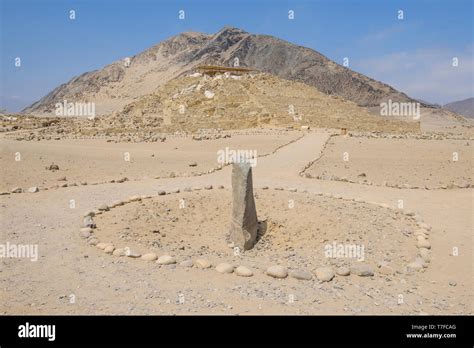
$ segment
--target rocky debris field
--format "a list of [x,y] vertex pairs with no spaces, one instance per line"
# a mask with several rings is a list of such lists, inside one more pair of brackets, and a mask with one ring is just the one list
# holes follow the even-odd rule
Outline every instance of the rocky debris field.
[[[31,115],[5,115],[0,122],[0,130],[17,140],[33,141],[86,138],[106,138],[111,142],[163,142],[171,135],[194,134],[196,140],[209,140],[229,136],[224,130],[278,127],[282,129],[289,127],[297,129],[309,129],[310,127],[358,130],[374,132],[419,133],[420,123],[408,120],[383,119],[352,102],[320,92],[316,88],[297,82],[282,79],[272,75],[263,73],[239,75],[223,74],[214,76],[202,75],[198,73],[185,75],[171,80],[151,93],[138,97],[120,109],[103,115],[91,117],[51,117],[42,118]],[[203,130],[212,130],[206,134],[200,134]]]
[[170,132],[182,130],[195,131],[200,128],[215,128],[232,129],[265,126],[277,126],[343,128],[358,130],[394,132],[419,132],[419,124],[415,122],[407,122],[400,120],[383,120],[353,103],[336,96],[330,96],[320,92],[313,87],[300,83],[281,79],[269,74],[249,74],[236,76],[226,73],[221,75],[211,76],[196,74],[180,77],[170,81],[153,93],[142,97],[124,107],[122,111],[114,113],[110,117],[103,118],[101,128],[119,128],[139,125],[144,128],[153,127],[160,127]]

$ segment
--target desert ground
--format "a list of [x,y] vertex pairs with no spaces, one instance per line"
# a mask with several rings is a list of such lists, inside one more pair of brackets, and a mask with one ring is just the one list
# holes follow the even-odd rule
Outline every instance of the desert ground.
[[[263,131],[258,136],[245,134],[250,132],[235,132],[232,137],[210,141],[197,141],[185,136],[168,136],[165,142],[147,143],[120,143],[108,142],[104,139],[90,139],[85,141],[81,139],[47,140],[38,142],[33,145],[29,142],[20,142],[13,139],[5,139],[2,143],[1,153],[2,179],[0,190],[8,191],[15,186],[20,186],[26,189],[32,186],[43,188],[52,188],[66,184],[70,185],[93,184],[126,178],[130,181],[161,177],[194,175],[208,172],[219,167],[216,154],[218,150],[227,147],[231,149],[255,149],[260,156],[269,154],[277,148],[297,139],[303,135],[301,132]],[[47,169],[53,163],[60,165],[60,170],[55,171]],[[14,160],[18,152],[21,160]]]
[[[33,139],[24,136],[30,131],[7,128],[1,135],[0,161],[1,165],[0,210],[2,239],[12,244],[38,245],[38,261],[22,258],[0,258],[1,314],[411,314],[472,314],[473,258],[473,145],[472,124],[427,116],[421,119],[421,132],[417,134],[350,131],[344,136],[339,129],[320,127],[257,127],[253,129],[219,131],[223,136],[197,139],[191,135],[167,135],[165,140],[128,142],[105,136],[76,138],[63,135]],[[237,251],[226,237],[232,206],[231,165],[223,166],[216,162],[216,151],[226,148],[258,150],[257,164],[253,169],[254,191],[260,234],[257,244],[249,251]],[[363,261],[353,257],[327,257],[324,246],[342,243],[364,247]],[[280,266],[278,274],[267,271],[270,266]],[[88,218],[95,228],[83,227]]]
[[[413,188],[436,189],[459,188],[468,188],[473,181],[473,152],[471,148],[472,141],[447,139],[441,140],[369,138],[363,137],[334,137],[327,145],[323,156],[306,171],[310,176],[323,180],[339,180],[371,185]],[[344,153],[348,154],[347,161],[344,160]],[[378,162],[378,167],[369,165]]]

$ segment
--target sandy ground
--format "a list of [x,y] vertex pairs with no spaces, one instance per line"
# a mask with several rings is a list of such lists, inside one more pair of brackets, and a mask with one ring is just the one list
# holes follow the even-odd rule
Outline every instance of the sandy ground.
[[[262,156],[270,153],[276,148],[301,137],[303,133],[296,131],[256,136],[240,134],[224,139],[196,141],[191,136],[185,137],[168,136],[165,142],[147,143],[111,143],[101,139],[82,140],[78,139],[66,139],[59,141],[26,142],[4,139],[0,148],[0,160],[2,179],[0,185],[0,191],[9,191],[15,187],[19,187],[26,191],[30,187],[35,186],[48,188],[56,185],[106,182],[126,177],[130,180],[137,180],[149,178],[175,176],[185,176],[206,172],[219,166],[217,151],[227,148],[257,151],[257,155]],[[59,166],[59,171],[51,171],[47,169],[53,162]],[[191,167],[192,162],[197,165]],[[66,180],[57,181],[66,177]]]
[[[40,185],[52,182],[44,168],[51,160],[63,167],[68,180],[105,180],[123,175],[139,179],[125,182],[69,187],[0,196],[2,240],[19,244],[38,244],[39,261],[33,262],[26,258],[2,258],[0,272],[1,303],[0,310],[3,314],[273,314],[445,314],[472,313],[472,269],[473,193],[471,188],[445,190],[405,189],[304,178],[299,174],[308,164],[321,156],[330,134],[318,131],[308,133],[303,137],[258,160],[254,173],[258,214],[266,224],[266,231],[254,250],[235,256],[225,241],[225,230],[230,217],[230,167],[206,175],[174,178],[152,179],[160,171],[188,171],[189,158],[211,167],[215,149],[223,145],[211,141],[200,151],[190,151],[204,142],[181,145],[183,157],[173,155],[174,161],[169,164],[162,153],[163,169],[156,170],[147,162],[154,150],[142,147],[142,169],[105,170],[98,164],[110,160],[111,153],[120,152],[133,145],[104,144],[82,141],[79,148],[69,141],[63,144],[76,156],[67,162],[59,140],[55,146],[48,143],[2,141],[2,174],[11,185]],[[247,266],[255,271],[253,277],[240,277],[234,274],[219,274],[214,268],[202,269],[160,265],[138,259],[108,255],[78,236],[84,212],[134,195],[152,195],[151,199],[126,204],[96,217],[98,227],[95,233],[99,240],[159,254],[170,253],[179,261],[189,258],[204,257],[213,263],[224,262]],[[264,274],[263,270],[270,264],[281,264],[290,268],[311,271],[323,265],[352,264],[352,259],[329,260],[321,256],[321,247],[335,240],[365,245],[365,261],[374,267],[375,273],[373,277],[337,276],[328,283],[315,280],[275,279]],[[430,225],[431,261],[422,271],[408,272],[403,267],[417,253],[414,221],[423,221]],[[44,159],[34,158],[36,173],[24,166],[25,173],[12,169],[11,160],[3,157],[19,147],[28,159],[41,152]],[[365,167],[353,169],[357,176],[362,168],[370,180],[376,180],[380,157],[366,151]],[[247,139],[244,143],[270,151],[290,139],[274,138],[270,140]],[[414,215],[409,218],[396,210],[400,199]],[[399,171],[387,171],[385,180],[400,183]],[[91,159],[97,164],[81,169],[81,175],[74,177],[74,169]],[[423,179],[427,171],[444,169],[419,165],[417,172]],[[185,187],[202,187],[212,184],[214,189],[184,192]],[[448,183],[458,180],[457,175],[449,179],[452,170],[447,169],[442,173]],[[395,272],[387,273],[377,265],[385,261]],[[159,190],[171,191],[176,189],[182,192],[158,197]],[[184,211],[178,211],[179,198],[189,203]],[[411,140],[400,140],[400,145],[412,150]],[[445,144],[448,151],[459,147],[450,142],[433,144]],[[81,150],[85,158],[76,165],[72,159],[80,157]],[[421,141],[414,144],[416,149],[428,146]],[[289,199],[294,199],[294,208],[288,208]],[[172,144],[165,142],[168,151],[172,152]],[[424,149],[418,158],[427,155]],[[76,207],[69,206],[72,198]]]
[[328,143],[323,156],[306,171],[313,177],[325,180],[346,180],[353,182],[365,183],[388,186],[405,185],[412,187],[433,189],[455,185],[462,187],[473,184],[474,152],[473,148],[474,142],[467,140],[453,140],[449,139],[437,140],[347,137],[338,136],[331,139]]

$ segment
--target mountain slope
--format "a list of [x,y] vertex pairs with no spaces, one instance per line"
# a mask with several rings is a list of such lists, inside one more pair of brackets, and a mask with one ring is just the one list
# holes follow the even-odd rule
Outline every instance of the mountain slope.
[[409,97],[387,85],[369,78],[335,63],[314,50],[300,46],[266,35],[254,35],[235,28],[225,28],[213,35],[190,32],[183,33],[166,40],[131,58],[128,68],[124,61],[117,61],[99,70],[83,74],[58,87],[37,102],[26,108],[23,112],[32,113],[53,113],[55,103],[66,101],[85,102],[95,102],[97,115],[107,114],[118,110],[135,99],[151,92],[171,79],[189,71],[202,64],[210,64],[230,66],[234,65],[237,59],[240,66],[248,66],[290,80],[300,81],[315,87],[323,93],[337,95],[363,106],[375,106],[389,99],[396,101],[409,101]]
[[463,100],[450,103],[449,103],[443,106],[443,108],[469,118],[474,118],[474,98],[470,98]]

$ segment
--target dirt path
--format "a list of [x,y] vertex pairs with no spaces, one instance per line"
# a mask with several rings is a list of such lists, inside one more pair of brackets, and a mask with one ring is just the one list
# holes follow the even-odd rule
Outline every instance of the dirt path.
[[[390,287],[374,280],[364,279],[345,288],[336,281],[322,284],[299,282],[293,279],[279,281],[258,273],[252,279],[222,275],[212,270],[202,271],[177,267],[157,270],[154,265],[126,258],[114,258],[87,244],[77,235],[83,212],[94,209],[103,203],[108,203],[135,195],[156,195],[158,191],[207,185],[230,187],[231,167],[214,173],[195,177],[137,181],[121,183],[71,187],[29,194],[15,194],[0,197],[2,239],[17,244],[39,244],[39,255],[38,263],[25,259],[1,259],[0,282],[2,294],[2,314],[98,314],[241,313],[295,313],[321,314],[394,313],[472,313],[472,222],[473,200],[472,189],[427,191],[421,190],[406,190],[301,178],[298,174],[307,163],[315,159],[328,138],[328,134],[311,132],[301,139],[282,148],[273,154],[259,159],[254,175],[255,186],[285,187],[361,199],[368,202],[385,203],[396,208],[398,200],[403,199],[406,208],[417,212],[432,228],[430,238],[433,249],[433,258],[427,271],[403,280],[407,282],[406,305],[381,306],[365,293],[372,287],[384,289],[390,294]],[[458,248],[460,256],[451,256],[454,247]],[[288,302],[288,295],[294,295],[297,301]],[[70,208],[70,200],[75,200],[75,209]],[[177,301],[182,296],[186,302]],[[26,199],[29,207],[24,209]]]

